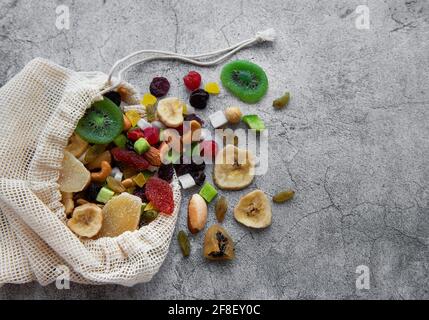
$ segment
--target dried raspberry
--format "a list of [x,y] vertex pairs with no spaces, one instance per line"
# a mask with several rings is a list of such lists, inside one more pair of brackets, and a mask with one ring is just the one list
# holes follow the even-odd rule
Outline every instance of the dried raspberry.
[[159,178],[153,177],[150,177],[146,183],[145,188],[145,194],[148,200],[153,203],[156,208],[160,211],[166,214],[172,214],[174,209],[174,202],[172,189],[169,183]]
[[199,88],[201,83],[201,76],[198,72],[194,71],[190,71],[183,79],[185,86],[191,91],[193,91]]
[[124,162],[123,163],[131,166],[137,170],[144,170],[148,168],[149,166],[149,162],[142,156],[132,151],[118,148],[114,148],[110,151],[116,161],[120,162]]
[[128,139],[134,142],[141,138],[143,138],[145,137],[144,132],[139,128],[135,128],[137,129],[130,130],[127,134]]
[[168,182],[171,182],[173,178],[174,172],[173,164],[171,163],[166,165],[164,164],[162,164],[159,168],[158,173],[158,177]]
[[154,77],[150,85],[150,93],[156,97],[160,97],[164,96],[168,93],[170,86],[169,81],[164,77]]
[[143,129],[144,138],[147,140],[150,145],[156,145],[159,141],[159,135],[160,133],[159,128],[155,127],[148,127]]

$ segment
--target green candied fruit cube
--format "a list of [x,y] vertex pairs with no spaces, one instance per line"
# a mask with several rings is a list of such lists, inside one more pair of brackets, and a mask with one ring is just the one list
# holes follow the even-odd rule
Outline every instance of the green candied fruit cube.
[[258,115],[245,115],[244,117],[243,115],[242,121],[251,129],[253,129],[259,132],[260,131],[264,130],[265,128],[264,122],[260,119]]
[[218,192],[217,191],[210,183],[206,182],[205,182],[203,186],[199,192],[199,195],[205,199],[206,201],[206,202],[210,203],[216,196]]
[[134,144],[134,148],[136,152],[140,155],[146,152],[150,149],[150,145],[146,139],[144,138],[139,138]]
[[124,134],[121,134],[117,136],[113,141],[116,146],[123,149],[126,147],[127,138],[126,137]]
[[99,192],[96,198],[96,200],[97,202],[106,203],[112,198],[115,193],[113,191],[106,187],[102,187]]

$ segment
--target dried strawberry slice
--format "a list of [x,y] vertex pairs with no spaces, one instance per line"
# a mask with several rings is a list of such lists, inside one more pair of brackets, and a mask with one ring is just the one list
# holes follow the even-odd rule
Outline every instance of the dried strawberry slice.
[[153,203],[154,206],[161,212],[170,215],[173,213],[174,207],[173,193],[171,185],[165,181],[156,177],[152,177],[148,179],[145,185],[145,194],[148,200]]
[[149,163],[143,156],[139,155],[133,151],[118,148],[114,148],[110,151],[116,161],[129,165],[138,170],[144,170],[148,168],[150,164]]

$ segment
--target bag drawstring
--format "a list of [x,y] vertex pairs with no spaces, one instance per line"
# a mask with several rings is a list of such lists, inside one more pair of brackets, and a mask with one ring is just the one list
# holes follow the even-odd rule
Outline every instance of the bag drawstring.
[[[276,34],[274,29],[271,28],[266,30],[255,33],[257,34],[252,38],[248,39],[226,48],[211,52],[195,55],[186,55],[173,52],[158,50],[142,50],[134,52],[116,62],[109,71],[107,82],[107,87],[100,93],[103,94],[114,89],[122,83],[124,71],[125,72],[132,67],[138,64],[154,60],[176,60],[192,64],[198,66],[206,67],[216,65],[234,54],[244,48],[258,43],[267,42],[271,42],[275,40]],[[127,65],[118,71],[114,84],[112,80],[113,75],[119,66],[128,60],[140,54],[153,54],[152,56],[140,59]],[[213,60],[203,61],[219,55],[223,53],[223,55]]]

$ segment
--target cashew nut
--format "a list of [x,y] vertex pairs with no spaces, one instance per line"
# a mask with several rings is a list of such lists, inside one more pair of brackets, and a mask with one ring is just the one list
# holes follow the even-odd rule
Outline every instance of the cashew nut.
[[73,193],[71,192],[62,192],[62,202],[65,208],[65,212],[67,216],[68,215],[72,213],[74,209]]
[[123,115],[123,131],[128,131],[131,127],[132,126],[131,122],[126,115]]
[[122,181],[122,185],[127,189],[135,186],[135,181],[134,183],[133,179],[129,178],[127,179],[126,179]]
[[91,178],[93,181],[100,182],[104,182],[111,173],[112,171],[111,165],[106,161],[102,161],[101,164],[101,171],[91,173]]
[[103,161],[107,161],[110,165],[111,161],[112,161],[110,152],[107,150],[100,154],[92,161],[85,166],[90,170],[101,168],[101,164]]

